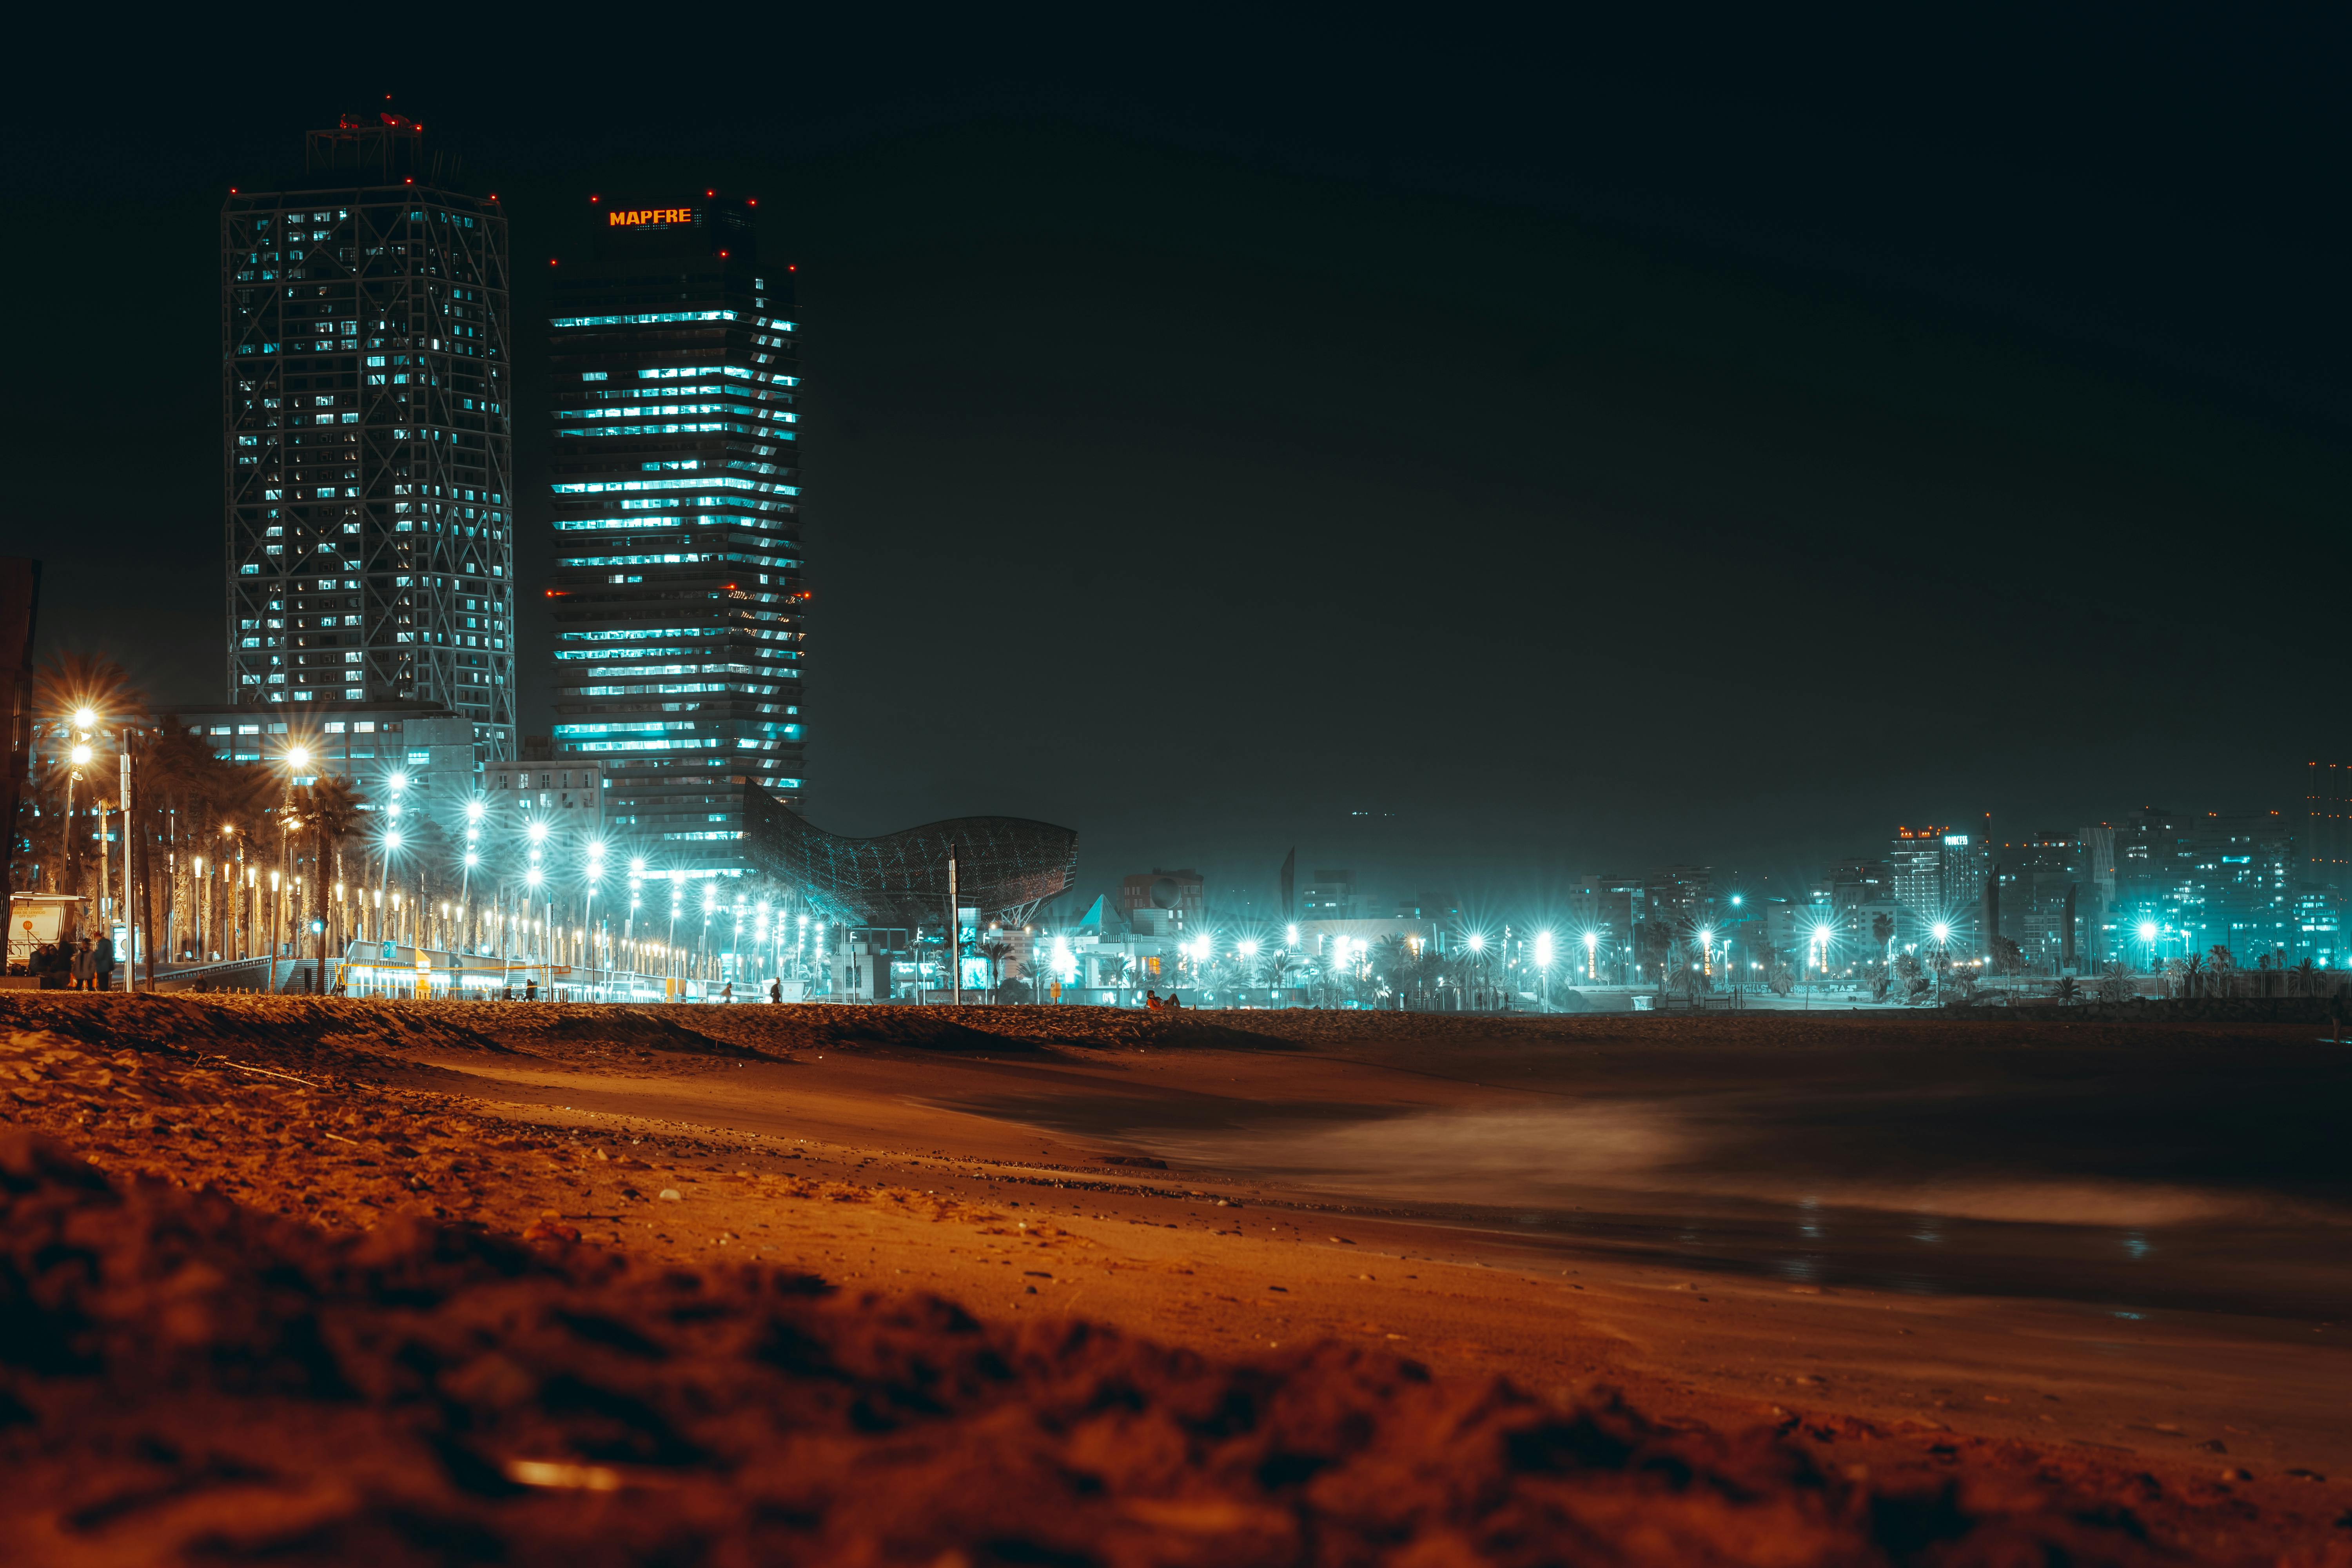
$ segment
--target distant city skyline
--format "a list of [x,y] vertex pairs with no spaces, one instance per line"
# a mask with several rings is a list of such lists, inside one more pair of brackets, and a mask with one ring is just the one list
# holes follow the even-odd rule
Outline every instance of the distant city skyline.
[[[1628,13],[1599,52],[1558,36],[1463,81],[1367,51],[1274,29],[1264,52],[1097,56],[1079,41],[1022,33],[869,38],[847,19],[795,24],[793,58],[832,62],[779,94],[743,58],[712,67],[724,88],[656,79],[625,114],[582,99],[610,58],[539,28],[421,60],[367,42],[251,92],[252,51],[194,37],[167,70],[128,64],[100,109],[33,80],[8,105],[25,233],[19,351],[41,374],[16,395],[13,512],[46,566],[43,645],[117,652],[168,702],[219,701],[229,616],[223,581],[218,214],[230,191],[300,159],[299,130],[384,108],[425,122],[442,185],[497,196],[509,225],[513,483],[510,500],[518,598],[506,648],[527,672],[551,660],[551,258],[576,248],[588,194],[667,207],[703,189],[758,196],[761,255],[792,259],[811,401],[801,435],[810,651],[803,803],[814,822],[852,836],[985,811],[1074,826],[1093,887],[1155,863],[1194,865],[1217,887],[1265,881],[1287,847],[1391,892],[1444,883],[1470,901],[1561,885],[1593,867],[1736,863],[1794,886],[1908,816],[2065,831],[2150,802],[2196,811],[2294,810],[2282,779],[2331,752],[2341,640],[2296,595],[2334,576],[2352,480],[2344,410],[2352,319],[2327,274],[2347,219],[2306,193],[2342,183],[2322,51],[2264,46],[2260,21],[2133,40],[2148,69],[2109,69],[2114,39],[1958,55],[1916,22],[1865,43],[1806,30],[1671,31]],[[521,679],[515,731],[552,734],[552,684]],[[136,439],[113,416],[125,364],[141,385]]]

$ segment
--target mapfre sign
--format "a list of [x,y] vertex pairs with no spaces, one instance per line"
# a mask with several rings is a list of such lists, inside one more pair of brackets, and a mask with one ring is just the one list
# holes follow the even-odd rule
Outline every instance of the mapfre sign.
[[608,226],[617,227],[661,227],[694,225],[697,221],[697,210],[689,207],[646,209],[616,209],[608,213]]

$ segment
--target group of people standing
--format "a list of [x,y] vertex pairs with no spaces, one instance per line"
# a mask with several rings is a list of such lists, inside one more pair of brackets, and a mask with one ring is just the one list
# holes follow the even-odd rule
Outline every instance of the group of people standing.
[[26,972],[40,978],[39,989],[110,990],[116,963],[115,946],[110,936],[102,935],[97,939],[64,940],[37,946],[27,962]]

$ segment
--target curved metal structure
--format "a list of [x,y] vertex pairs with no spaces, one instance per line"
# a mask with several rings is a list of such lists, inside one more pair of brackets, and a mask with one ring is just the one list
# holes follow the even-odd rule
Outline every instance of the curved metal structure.
[[832,922],[852,926],[908,928],[944,922],[948,892],[948,862],[951,848],[956,858],[959,903],[1014,924],[1025,921],[1038,905],[1070,888],[1078,855],[1076,831],[1033,820],[999,816],[958,817],[863,839],[826,833],[788,809],[779,811],[776,873],[800,887],[814,913]]

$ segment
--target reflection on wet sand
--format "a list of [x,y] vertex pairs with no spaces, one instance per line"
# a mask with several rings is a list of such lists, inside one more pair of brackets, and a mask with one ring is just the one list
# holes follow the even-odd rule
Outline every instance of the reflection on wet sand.
[[2306,1199],[2116,1179],[1890,1178],[1874,1184],[1775,1168],[1733,1169],[1713,1160],[1702,1134],[1669,1107],[1616,1105],[1437,1112],[1343,1125],[1272,1123],[1217,1131],[1132,1129],[1127,1136],[1167,1159],[1204,1168],[1248,1172],[1286,1188],[1454,1221],[1508,1226],[1569,1245],[1643,1254],[1801,1282],[1832,1281],[1917,1292],[2026,1296],[2152,1308],[2333,1320],[2352,1284],[2352,1227],[2343,1208]]
[[1704,1135],[1664,1108],[1612,1105],[1489,1111],[1445,1111],[1342,1126],[1267,1127],[1215,1132],[1138,1129],[1130,1135],[1164,1153],[1215,1167],[1244,1167],[1319,1191],[1386,1199],[1507,1205],[1535,1201],[1575,1203],[1602,1188],[1629,1198],[1705,1196],[2026,1223],[2146,1227],[2294,1217],[2312,1223],[2343,1224],[2346,1217],[2326,1206],[2170,1184],[2088,1180],[1940,1179],[1866,1183],[1766,1169],[1727,1169],[1710,1159]]

